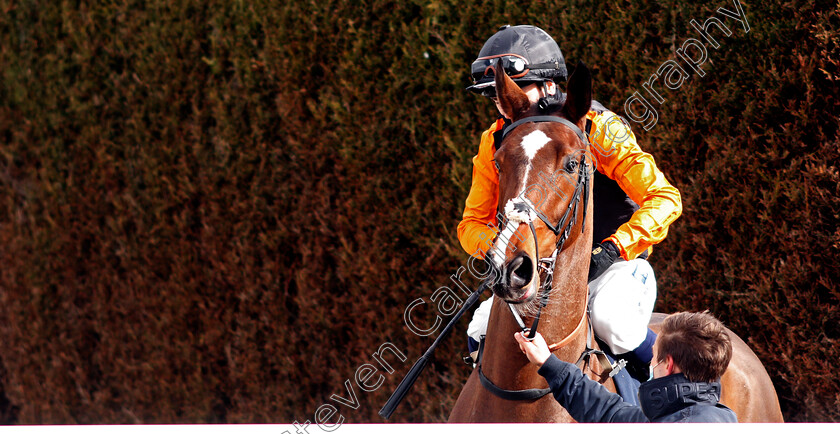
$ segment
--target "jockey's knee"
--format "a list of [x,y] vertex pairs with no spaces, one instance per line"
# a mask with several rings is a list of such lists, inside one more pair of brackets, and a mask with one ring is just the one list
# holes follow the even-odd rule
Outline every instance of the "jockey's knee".
[[590,283],[590,320],[597,336],[609,346],[611,351],[616,354],[626,353],[633,350],[646,340],[648,325],[656,298],[656,286],[653,271],[647,261],[638,259],[631,261],[619,261],[612,265],[602,276]]
[[477,342],[481,341],[481,336],[486,334],[488,326],[490,312],[494,298],[492,294],[488,299],[480,303],[479,307],[474,312],[473,317],[468,326],[467,333],[468,336]]

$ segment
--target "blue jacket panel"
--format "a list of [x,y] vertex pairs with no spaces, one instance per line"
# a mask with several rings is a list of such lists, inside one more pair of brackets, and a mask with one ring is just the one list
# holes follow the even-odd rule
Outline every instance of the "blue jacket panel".
[[646,382],[641,385],[639,393],[641,407],[626,403],[617,395],[610,392],[600,384],[586,377],[575,365],[561,361],[552,355],[539,370],[540,374],[545,377],[555,398],[570,414],[576,421],[584,423],[611,422],[627,423],[632,422],[737,422],[736,413],[718,402],[720,397],[720,383],[691,382],[681,374],[676,374]]

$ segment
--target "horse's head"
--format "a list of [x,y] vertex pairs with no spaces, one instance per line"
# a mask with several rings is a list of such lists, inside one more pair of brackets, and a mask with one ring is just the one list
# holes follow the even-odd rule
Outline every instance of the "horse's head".
[[[493,288],[495,295],[510,303],[520,304],[523,312],[533,305],[540,286],[539,268],[541,259],[551,258],[562,238],[568,246],[582,239],[580,226],[586,223],[578,215],[587,207],[589,170],[593,167],[582,132],[585,124],[585,116],[591,105],[591,77],[589,69],[580,62],[568,82],[566,100],[555,112],[547,114],[564,119],[563,121],[531,122],[533,116],[540,114],[524,92],[507,76],[502,68],[496,68],[495,84],[500,107],[514,122],[506,133],[494,156],[499,173],[499,213],[505,217],[499,223],[501,231],[487,257],[500,270],[500,276]],[[543,265],[553,266],[553,260],[548,260]]]

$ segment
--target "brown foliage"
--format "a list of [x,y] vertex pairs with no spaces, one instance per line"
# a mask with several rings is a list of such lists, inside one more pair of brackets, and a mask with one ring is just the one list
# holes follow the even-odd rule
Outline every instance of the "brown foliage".
[[[688,21],[709,17],[717,6],[684,0],[670,6],[582,2],[514,7],[505,2],[376,2],[132,2],[110,5],[0,1],[0,343],[0,415],[5,422],[49,423],[288,422],[307,419],[333,394],[347,396],[343,385],[383,342],[392,342],[409,357],[376,393],[356,392],[362,406],[340,411],[351,422],[382,421],[376,413],[412,362],[432,341],[412,334],[403,326],[402,311],[416,297],[429,297],[466,259],[454,235],[468,187],[478,134],[493,118],[491,105],[465,92],[470,61],[499,24],[535,23],[556,37],[572,66],[580,58],[593,68],[596,98],[620,113],[624,102],[692,31]],[[679,90],[668,92],[658,125],[647,133],[634,126],[640,141],[682,193],[685,211],[652,259],[660,282],[660,311],[709,309],[749,343],[769,369],[788,420],[829,421],[840,419],[840,375],[830,368],[838,357],[840,220],[838,109],[840,58],[836,2],[769,2],[743,3],[753,29],[747,34],[738,28],[709,54],[707,77],[692,76]],[[441,421],[446,417],[469,370],[460,361],[465,321],[418,382],[395,421]]]

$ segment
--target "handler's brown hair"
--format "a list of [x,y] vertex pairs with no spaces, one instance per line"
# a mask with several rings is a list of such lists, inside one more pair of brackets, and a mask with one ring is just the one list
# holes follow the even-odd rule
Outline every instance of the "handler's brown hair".
[[701,313],[680,312],[668,316],[664,321],[656,343],[658,349],[657,362],[664,360],[669,354],[687,379],[694,382],[711,382],[718,381],[727,368],[732,356],[732,347],[730,338],[721,322],[706,311]]

